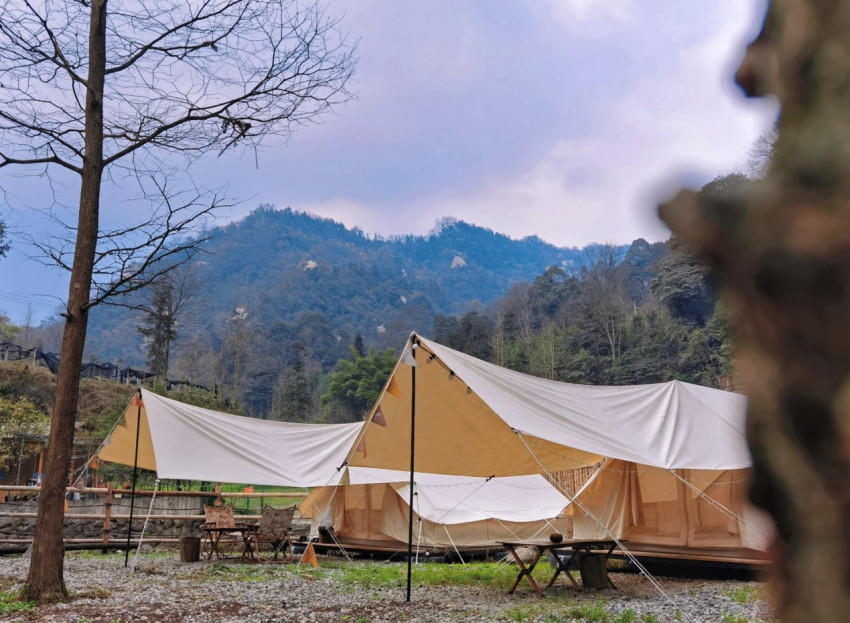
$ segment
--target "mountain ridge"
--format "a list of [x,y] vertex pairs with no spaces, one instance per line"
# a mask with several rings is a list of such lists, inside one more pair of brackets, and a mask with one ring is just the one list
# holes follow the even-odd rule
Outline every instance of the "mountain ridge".
[[[206,290],[202,311],[178,324],[178,347],[201,334],[220,347],[226,341],[227,326],[235,308],[240,305],[250,317],[254,334],[277,334],[275,341],[305,342],[326,370],[347,353],[347,347],[359,332],[367,346],[397,348],[411,330],[427,333],[435,316],[462,313],[472,306],[492,304],[518,282],[531,281],[554,264],[571,273],[580,270],[587,248],[558,247],[531,235],[520,240],[453,218],[443,218],[427,235],[371,236],[333,220],[286,208],[261,205],[242,219],[214,229],[195,261],[199,278]],[[120,360],[129,365],[144,365],[142,337],[135,331],[140,322],[138,313],[112,308],[93,308],[88,352],[102,360]],[[321,332],[331,332],[332,340],[318,339]]]

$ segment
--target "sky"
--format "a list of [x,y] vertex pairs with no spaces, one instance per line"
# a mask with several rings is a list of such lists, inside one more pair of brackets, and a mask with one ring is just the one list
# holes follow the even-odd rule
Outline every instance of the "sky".
[[[357,43],[358,69],[351,87],[356,97],[317,124],[297,128],[288,140],[268,141],[258,153],[204,159],[193,167],[193,178],[201,185],[216,186],[224,182],[239,203],[218,216],[221,224],[241,218],[262,202],[312,213],[378,235],[427,234],[442,217],[454,217],[519,239],[532,234],[558,246],[582,246],[594,242],[627,243],[639,237],[652,241],[666,240],[670,233],[656,216],[656,205],[684,185],[697,188],[717,176],[745,169],[752,142],[772,125],[777,113],[774,102],[745,100],[731,79],[745,45],[760,28],[764,0],[718,0],[706,3],[631,0],[328,0],[327,9]],[[0,215],[13,231],[11,254],[0,262],[0,312],[21,324],[29,308],[36,323],[52,313],[67,293],[67,275],[39,264],[18,234],[37,234],[46,223],[25,199],[10,209],[0,203]],[[0,186],[13,183],[5,170],[0,170]]]

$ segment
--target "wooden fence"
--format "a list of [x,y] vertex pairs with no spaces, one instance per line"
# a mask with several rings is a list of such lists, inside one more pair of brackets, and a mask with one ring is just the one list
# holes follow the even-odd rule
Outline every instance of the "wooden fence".
[[[127,539],[110,538],[113,521],[129,521],[131,517],[130,513],[113,513],[113,506],[115,498],[128,497],[133,493],[125,489],[115,489],[110,486],[105,488],[68,488],[65,494],[94,495],[99,499],[103,499],[104,509],[103,513],[74,513],[70,507],[65,512],[65,520],[99,520],[103,522],[101,539],[81,538],[65,538],[65,544],[85,545],[92,548],[126,546]],[[178,497],[211,498],[214,506],[222,506],[226,499],[303,499],[306,494],[297,492],[225,492],[218,484],[213,491],[169,491],[135,490],[136,498],[153,496],[155,492],[157,498]],[[19,512],[7,510],[8,505],[4,503],[9,493],[28,494],[38,495],[41,487],[4,485],[0,485],[0,519],[7,518],[34,519],[38,514],[34,512]],[[134,522],[144,520],[195,521],[203,522],[205,518],[203,514],[152,514],[133,512],[132,517]],[[32,538],[6,537],[0,536],[0,544],[20,545],[31,543]],[[179,542],[179,538],[146,538],[146,541],[169,542]],[[239,515],[242,520],[259,520],[260,515]],[[138,541],[131,541],[131,545],[137,545]]]

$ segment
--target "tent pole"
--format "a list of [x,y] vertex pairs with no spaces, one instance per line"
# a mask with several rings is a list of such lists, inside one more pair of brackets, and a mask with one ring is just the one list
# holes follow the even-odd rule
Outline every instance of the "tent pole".
[[128,565],[129,553],[131,541],[133,515],[137,482],[138,468],[138,457],[140,433],[141,403],[142,405],[140,389],[136,397],[137,401],[137,426],[135,442],[135,448],[131,497],[131,506],[129,515],[128,532],[125,553],[125,569]]
[[411,602],[412,558],[413,530],[414,489],[415,447],[415,408],[416,374],[415,357],[417,344],[412,339],[411,354],[414,360],[414,364],[411,368],[411,413],[410,454],[409,509],[408,544],[407,577],[407,582],[406,601]]

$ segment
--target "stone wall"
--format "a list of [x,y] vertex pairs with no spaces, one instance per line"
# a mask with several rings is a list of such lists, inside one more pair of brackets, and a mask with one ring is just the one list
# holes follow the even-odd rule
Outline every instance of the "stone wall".
[[[37,500],[8,501],[0,505],[0,539],[31,539],[35,529],[35,518],[7,517],[1,516],[8,513],[37,513]],[[154,541],[158,538],[176,539],[186,536],[200,536],[203,520],[183,520],[153,519],[148,522],[144,537],[145,541]],[[151,515],[202,515],[205,498],[190,496],[163,496],[154,498]],[[98,539],[102,538],[103,519],[64,519],[63,536],[67,539]],[[105,511],[105,497],[84,498],[77,500],[68,500],[70,514],[103,515]],[[143,527],[151,502],[150,496],[136,497],[133,507],[133,539],[137,538]],[[129,515],[131,499],[127,493],[116,493],[112,504],[112,515]],[[127,538],[128,519],[111,519],[110,539],[118,540]],[[293,540],[306,539],[310,528],[309,520],[303,520],[297,514],[292,529]],[[259,513],[259,506],[253,512]]]
[[[202,521],[157,519],[148,521],[144,539],[165,538],[175,538],[200,535]],[[203,498],[170,496],[154,498],[151,515],[203,515]],[[102,538],[103,519],[65,519],[63,533],[64,538]],[[12,538],[19,539],[32,538],[35,527],[35,518],[6,517],[0,516],[0,538]],[[68,501],[70,514],[103,515],[105,511],[105,498],[94,497]],[[136,536],[141,531],[151,503],[151,497],[137,497],[133,509],[133,532]],[[0,505],[0,514],[11,513],[37,513],[37,500],[11,501]],[[112,515],[129,515],[131,498],[126,494],[117,494],[112,506]],[[110,539],[126,538],[129,521],[125,519],[111,519]]]

